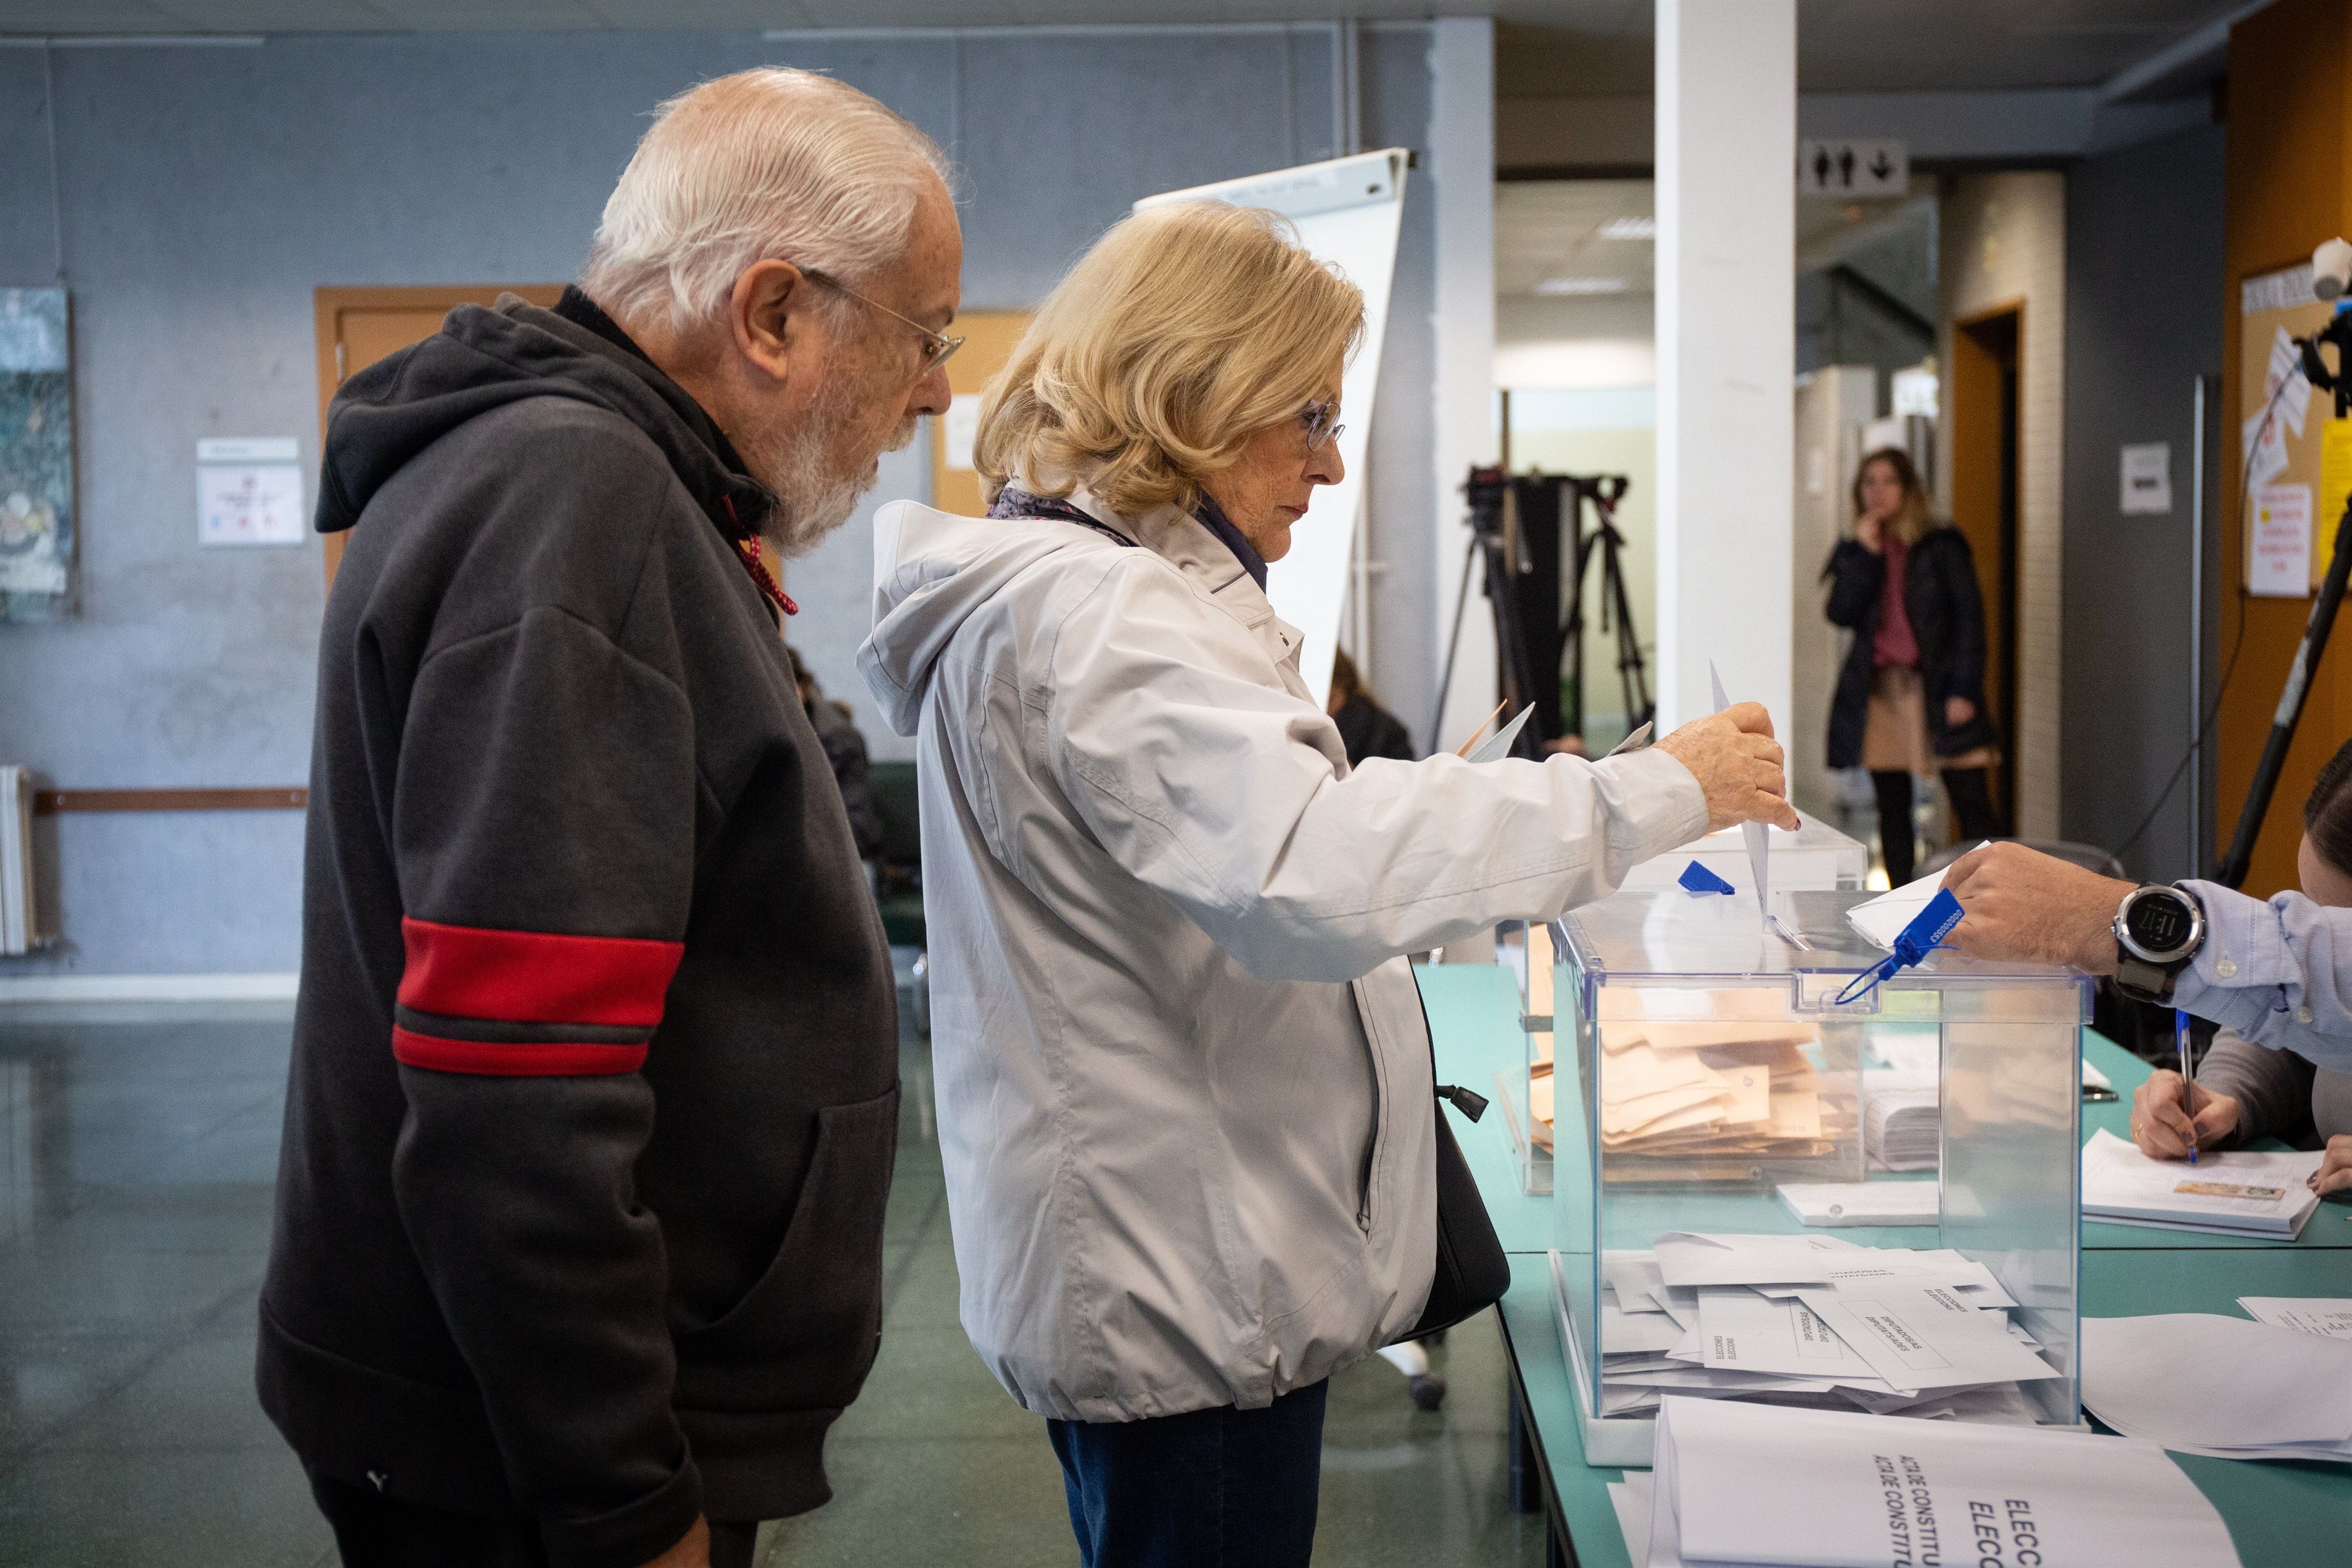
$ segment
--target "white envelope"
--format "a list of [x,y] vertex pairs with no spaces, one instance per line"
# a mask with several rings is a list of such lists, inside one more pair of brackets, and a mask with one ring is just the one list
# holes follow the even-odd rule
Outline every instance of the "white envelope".
[[1702,1288],[1700,1291],[1700,1341],[1704,1365],[1711,1369],[1775,1374],[1813,1379],[1858,1375],[1877,1381],[1875,1371],[1801,1301],[1769,1299],[1744,1286]]
[[1664,1281],[1671,1287],[1739,1284],[1810,1283],[1825,1284],[1832,1281],[1824,1255],[1865,1251],[1842,1238],[1811,1235],[1797,1236],[1669,1232],[1657,1237],[1654,1256]]
[[1801,1291],[1799,1299],[1819,1315],[1869,1364],[1873,1372],[1895,1387],[1923,1391],[1965,1385],[2041,1380],[2063,1375],[2031,1348],[2008,1334],[2006,1312],[1981,1311],[1962,1301],[1948,1288],[1878,1283],[1868,1288]]

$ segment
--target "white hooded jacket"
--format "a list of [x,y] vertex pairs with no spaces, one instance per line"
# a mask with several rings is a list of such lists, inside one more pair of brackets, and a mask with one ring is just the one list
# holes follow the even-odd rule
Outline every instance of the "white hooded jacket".
[[898,502],[877,517],[876,624],[859,664],[894,730],[916,737],[939,1123],[966,1332],[1019,1402],[1050,1417],[1119,1421],[1231,1405],[1251,1409],[1341,1370],[1411,1326],[1424,1305],[1435,1260],[1433,1075],[1425,1022],[1404,955],[1517,917],[1546,918],[1611,892],[1631,867],[1706,830],[1704,794],[1683,765],[1655,748],[1609,760],[1368,762],[1350,771],[1338,733],[1297,673],[1299,639],[1223,544],[1180,507],[1122,520],[1081,489],[1070,498],[1110,532],[1057,519],[972,519]]

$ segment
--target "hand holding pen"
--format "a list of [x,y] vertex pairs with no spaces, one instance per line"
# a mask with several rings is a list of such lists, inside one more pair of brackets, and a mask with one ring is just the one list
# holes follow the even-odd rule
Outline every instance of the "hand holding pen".
[[[2182,1103],[2193,1108],[2196,1098],[2189,1016],[2185,1011],[2175,1009],[2175,1039],[2182,1085]],[[2198,1164],[2199,1149],[2195,1123],[2192,1115],[2187,1122],[2188,1159],[2192,1166]]]

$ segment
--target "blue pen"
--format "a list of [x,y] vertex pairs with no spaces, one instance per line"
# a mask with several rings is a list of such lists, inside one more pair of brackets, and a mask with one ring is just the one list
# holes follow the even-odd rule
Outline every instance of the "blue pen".
[[2199,1154],[2194,1125],[2193,1071],[2191,1058],[2189,1019],[2185,1011],[2175,1009],[2176,1044],[2183,1086],[2183,1108],[2189,1120],[2189,1160],[2193,1166],[2198,1163]]

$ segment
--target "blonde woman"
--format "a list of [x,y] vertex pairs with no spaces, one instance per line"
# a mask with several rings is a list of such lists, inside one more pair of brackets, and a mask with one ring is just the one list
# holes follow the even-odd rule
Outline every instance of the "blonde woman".
[[1916,847],[1912,814],[1915,776],[1941,772],[1963,841],[2000,836],[1989,781],[1995,737],[1984,698],[1986,637],[1983,607],[1969,546],[1957,528],[1938,523],[1909,455],[1890,446],[1865,456],[1853,481],[1854,536],[1838,544],[1822,575],[1831,582],[1826,618],[1854,632],[1833,695],[1828,735],[1828,763],[1832,769],[1864,766],[1873,776],[1886,872],[1893,887],[1912,880]]
[[1087,1565],[1304,1563],[1313,1541],[1325,1380],[1412,1327],[1430,1291],[1435,1248],[1432,1054],[1406,954],[1518,916],[1543,918],[1609,892],[1634,863],[1723,823],[1793,820],[1768,720],[1753,705],[1688,725],[1651,750],[1605,761],[1347,761],[1338,730],[1298,673],[1300,634],[1276,616],[1265,583],[1318,486],[1339,481],[1341,370],[1362,332],[1362,298],[1268,213],[1198,203],[1150,210],[1114,227],[1052,294],[982,404],[975,463],[994,497],[987,519],[895,504],[877,520],[877,624],[860,663],[893,728],[917,737],[940,1128],[966,1332],[1013,1397],[1047,1418]]

